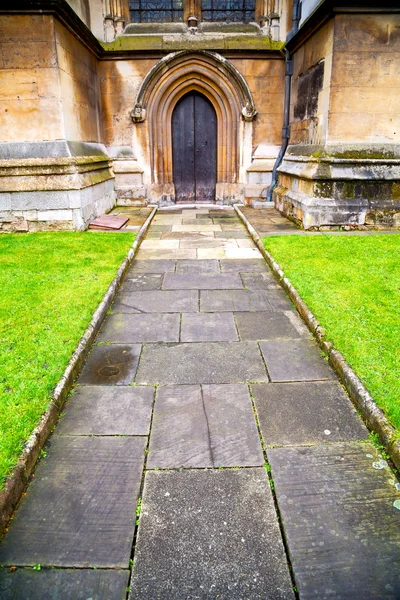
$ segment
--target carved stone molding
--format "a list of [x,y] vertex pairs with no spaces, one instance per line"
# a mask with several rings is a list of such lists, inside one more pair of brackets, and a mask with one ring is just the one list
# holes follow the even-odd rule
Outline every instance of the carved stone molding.
[[161,59],[149,72],[141,84],[131,116],[133,121],[139,126],[147,126],[150,145],[152,178],[153,184],[169,184],[173,182],[171,121],[174,107],[182,96],[191,91],[199,91],[212,103],[217,115],[218,154],[217,159],[217,182],[236,183],[238,174],[239,138],[240,120],[252,121],[256,114],[253,98],[245,80],[236,68],[225,58],[214,52],[203,51],[199,52],[180,51],[171,53]]

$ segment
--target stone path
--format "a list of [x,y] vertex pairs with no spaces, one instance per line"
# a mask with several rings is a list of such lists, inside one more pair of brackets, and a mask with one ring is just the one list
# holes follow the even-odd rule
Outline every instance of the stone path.
[[295,310],[275,280],[232,209],[211,209],[159,211],[82,371],[74,394],[70,399],[23,500],[0,546],[0,599],[66,599],[229,599],[392,599],[400,597],[400,488],[386,462],[367,440],[368,432]]

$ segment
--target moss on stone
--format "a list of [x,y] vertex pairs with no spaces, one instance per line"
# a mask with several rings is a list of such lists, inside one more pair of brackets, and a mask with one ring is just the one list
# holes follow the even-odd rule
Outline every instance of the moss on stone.
[[162,50],[163,36],[161,35],[131,35],[129,36],[121,36],[117,38],[112,42],[101,42],[103,49],[108,52],[142,50]]
[[352,151],[347,151],[329,154],[327,157],[347,159],[395,159],[396,157],[393,151],[376,152],[375,150],[368,151],[350,150]]
[[400,200],[400,183],[396,183],[393,183],[392,190],[392,198],[395,200]]
[[255,35],[253,36],[240,34],[227,37],[223,37],[219,34],[215,36],[210,35],[188,36],[165,36],[161,34],[153,35],[129,35],[121,36],[112,42],[101,42],[103,49],[107,52],[122,52],[150,50],[166,50],[170,51],[187,50],[220,50],[224,49],[235,50],[279,51],[283,48],[284,42],[273,41],[267,36]]
[[347,181],[343,183],[343,196],[344,198],[353,199],[355,198],[355,193],[354,184]]
[[374,150],[366,151],[356,150],[352,150],[340,152],[335,152],[331,153],[321,150],[313,152],[310,156],[314,158],[320,159],[325,158],[323,159],[335,158],[347,160],[356,159],[354,160],[371,159],[379,159],[383,160],[388,159],[393,159],[400,158],[393,152],[388,150],[382,152],[378,152]]

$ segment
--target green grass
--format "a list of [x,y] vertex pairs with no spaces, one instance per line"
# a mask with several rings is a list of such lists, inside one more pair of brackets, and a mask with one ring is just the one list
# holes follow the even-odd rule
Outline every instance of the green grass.
[[0,490],[4,484],[4,480],[16,463],[26,441],[49,404],[52,392],[63,372],[78,342],[134,239],[134,233],[91,233],[60,232],[19,235],[4,235],[0,237],[0,476]]
[[400,235],[376,235],[367,236],[282,236],[263,238],[264,246],[277,261],[326,331],[328,339],[333,342],[336,349],[340,350],[393,425],[400,431]]

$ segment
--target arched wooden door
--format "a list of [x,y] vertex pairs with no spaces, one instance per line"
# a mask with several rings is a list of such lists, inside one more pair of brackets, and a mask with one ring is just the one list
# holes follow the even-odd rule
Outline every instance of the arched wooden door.
[[173,111],[172,120],[173,168],[173,178],[175,186],[176,203],[192,203],[196,202],[209,203],[215,201],[215,192],[217,177],[217,115],[210,101],[204,96],[197,92],[190,92],[179,100]]

